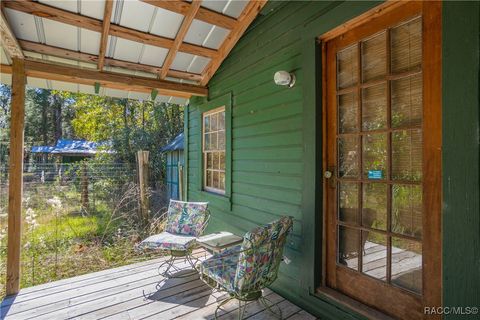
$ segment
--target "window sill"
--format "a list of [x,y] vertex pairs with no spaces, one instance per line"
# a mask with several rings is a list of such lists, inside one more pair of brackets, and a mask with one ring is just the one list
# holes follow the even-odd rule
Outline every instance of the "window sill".
[[391,317],[358,301],[351,298],[350,297],[330,288],[326,287],[319,287],[312,296],[324,300],[328,300],[339,306],[344,306],[369,319],[376,320],[395,320]]

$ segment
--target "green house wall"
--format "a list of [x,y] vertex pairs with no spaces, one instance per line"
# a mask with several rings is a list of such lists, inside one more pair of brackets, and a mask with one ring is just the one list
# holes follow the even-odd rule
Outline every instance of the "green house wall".
[[[185,121],[186,140],[188,201],[210,201],[212,216],[208,231],[227,230],[241,234],[260,224],[268,223],[280,215],[287,214],[295,218],[294,230],[285,252],[291,263],[282,265],[279,278],[272,288],[301,307],[327,319],[355,319],[363,317],[325,296],[313,295],[319,281],[321,249],[322,195],[320,172],[321,146],[321,53],[314,38],[377,5],[380,2],[282,2],[276,1],[268,4],[233,50],[209,83],[209,98],[192,98]],[[474,2],[446,2],[443,7],[443,230],[443,305],[448,306],[480,306],[480,288],[479,131],[479,4]],[[227,189],[225,197],[202,191],[201,113],[226,104],[227,127],[231,126],[231,132],[227,132]],[[273,73],[279,70],[295,72],[297,81],[292,90],[273,84]],[[450,315],[444,318],[453,319],[457,316]]]

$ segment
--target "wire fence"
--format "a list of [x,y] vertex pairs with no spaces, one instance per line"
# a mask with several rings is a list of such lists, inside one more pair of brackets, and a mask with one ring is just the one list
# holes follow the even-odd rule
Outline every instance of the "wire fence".
[[[161,182],[150,183],[148,190],[149,206],[149,220],[145,221],[144,217],[140,214],[139,189],[135,165],[123,163],[98,163],[94,161],[82,161],[71,163],[30,162],[24,164],[23,202],[22,217],[21,287],[26,287],[118,266],[149,258],[151,257],[134,251],[135,244],[147,235],[157,231],[152,223],[166,208],[168,202],[165,185]],[[8,200],[8,168],[3,161],[0,165],[0,275],[2,280],[0,284],[0,295],[3,296],[6,272]]]

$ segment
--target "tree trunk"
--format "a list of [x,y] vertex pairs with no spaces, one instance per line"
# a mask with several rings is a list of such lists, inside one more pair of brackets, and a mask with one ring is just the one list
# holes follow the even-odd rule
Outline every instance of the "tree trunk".
[[54,95],[53,99],[54,105],[54,118],[55,130],[54,134],[55,142],[62,138],[62,109],[63,99],[57,95]]

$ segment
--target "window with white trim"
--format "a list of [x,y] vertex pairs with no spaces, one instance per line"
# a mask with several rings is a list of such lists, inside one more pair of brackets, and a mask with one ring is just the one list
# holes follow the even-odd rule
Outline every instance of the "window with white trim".
[[203,188],[207,191],[221,194],[225,194],[225,149],[225,107],[223,106],[209,111],[203,114],[202,129],[202,134],[203,171]]

